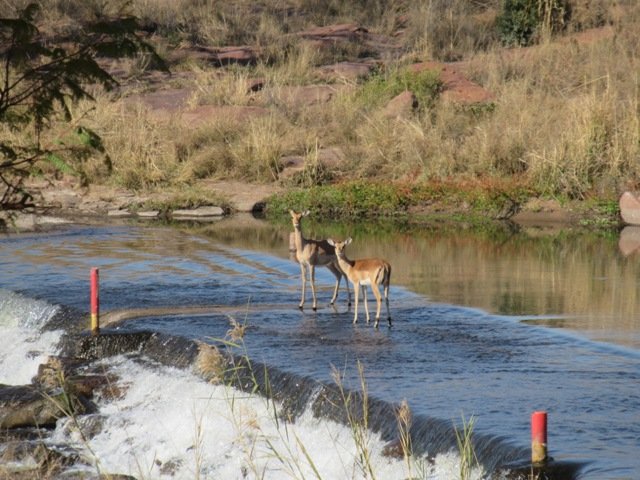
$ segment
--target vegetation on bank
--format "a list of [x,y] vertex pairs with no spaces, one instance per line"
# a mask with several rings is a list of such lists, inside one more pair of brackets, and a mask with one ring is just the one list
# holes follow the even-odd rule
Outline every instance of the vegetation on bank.
[[394,217],[405,215],[411,210],[422,207],[426,210],[431,204],[438,208],[449,208],[465,205],[467,210],[490,218],[497,218],[513,205],[524,202],[534,193],[527,186],[494,182],[490,183],[468,183],[464,185],[449,182],[407,183],[397,183],[362,181],[352,181],[334,185],[292,190],[272,197],[268,203],[267,214],[275,216],[285,214],[292,205],[301,210],[312,210],[316,216],[327,218],[334,217],[349,218]]
[[[91,96],[65,95],[44,122],[25,116],[26,105],[4,112],[0,119],[0,138],[16,152],[30,152],[34,145],[69,145],[68,130],[85,132],[80,148],[28,162],[27,174],[51,177],[73,174],[84,184],[106,183],[141,191],[196,188],[202,179],[227,178],[305,188],[273,199],[270,209],[277,212],[288,201],[332,214],[389,215],[440,199],[490,208],[498,216],[511,200],[520,201],[529,195],[610,202],[623,190],[638,188],[640,176],[640,111],[637,79],[630,72],[640,71],[639,4],[631,1],[620,2],[563,0],[404,1],[384,0],[361,2],[288,0],[255,2],[136,0],[125,3],[40,0],[42,7],[33,17],[39,39],[46,39],[47,48],[72,45],[85,35],[81,27],[99,19],[139,18],[137,33],[168,61],[174,74],[154,86],[146,80],[153,63],[146,53],[116,64],[99,63],[117,74],[121,87],[114,94],[83,85]],[[240,120],[229,113],[217,113],[198,123],[180,121],[180,113],[161,116],[131,97],[165,87],[190,89],[188,108],[206,104],[221,107],[259,107],[263,113]],[[409,65],[430,60],[463,62],[467,76],[494,94],[493,102],[465,106],[448,99],[436,72],[414,73]],[[226,45],[251,45],[259,54],[246,65],[215,66],[192,56],[175,55],[183,47],[211,48]],[[379,42],[366,42],[357,36],[321,47],[296,34],[308,27],[353,22],[366,28]],[[346,60],[358,61],[373,57],[378,67],[360,79],[326,79],[318,67]],[[310,104],[292,101],[287,90],[322,83],[335,89],[329,100]],[[405,89],[413,91],[419,106],[403,116],[386,115],[386,101]],[[595,27],[612,28],[613,35],[594,41],[565,40],[569,35]],[[29,1],[16,0],[0,7],[0,17],[15,18]],[[286,157],[303,157],[305,167],[295,175],[285,175]],[[339,148],[340,162],[323,163],[321,152]],[[264,82],[261,92],[249,87],[255,78]],[[3,70],[2,84],[16,71]],[[1,164],[11,160],[3,147]],[[514,45],[533,46],[526,49],[504,47]]]

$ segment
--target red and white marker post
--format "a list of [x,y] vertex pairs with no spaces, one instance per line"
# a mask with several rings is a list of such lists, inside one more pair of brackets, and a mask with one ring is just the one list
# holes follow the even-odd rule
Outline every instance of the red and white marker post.
[[531,420],[531,430],[532,444],[531,448],[532,454],[532,464],[541,464],[545,463],[548,457],[547,454],[547,413],[542,411],[537,411],[532,413]]

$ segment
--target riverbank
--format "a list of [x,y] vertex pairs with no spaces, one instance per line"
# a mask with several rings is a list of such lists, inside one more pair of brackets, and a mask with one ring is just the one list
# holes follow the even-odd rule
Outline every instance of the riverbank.
[[316,218],[363,220],[378,218],[400,218],[411,223],[439,223],[446,222],[479,225],[499,221],[506,221],[523,226],[565,228],[583,227],[592,228],[619,228],[623,225],[617,201],[608,200],[562,201],[551,198],[540,198],[519,187],[505,184],[492,184],[468,183],[464,185],[432,182],[428,184],[416,185],[370,182],[354,182],[302,189],[288,188],[275,184],[258,184],[236,181],[202,181],[196,187],[185,190],[167,190],[141,193],[105,185],[81,186],[72,178],[56,181],[32,181],[29,186],[34,195],[33,205],[19,212],[0,212],[0,222],[4,221],[5,228],[20,231],[29,231],[48,226],[85,219],[97,220],[132,219],[149,220],[174,219],[209,221],[238,213],[251,213],[275,219],[286,216],[288,209],[311,209]]

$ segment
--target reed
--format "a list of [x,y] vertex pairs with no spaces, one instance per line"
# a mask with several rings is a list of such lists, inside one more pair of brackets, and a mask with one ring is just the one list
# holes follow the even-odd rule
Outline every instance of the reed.
[[470,480],[473,468],[479,465],[475,452],[473,444],[473,433],[476,419],[473,415],[466,421],[463,415],[461,429],[454,425],[456,437],[460,458],[460,480]]

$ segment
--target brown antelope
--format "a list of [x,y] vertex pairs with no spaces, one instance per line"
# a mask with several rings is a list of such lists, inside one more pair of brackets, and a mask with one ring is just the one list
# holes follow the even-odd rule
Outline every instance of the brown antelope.
[[389,325],[392,325],[391,317],[389,307],[388,291],[389,291],[391,271],[391,265],[384,260],[376,258],[354,260],[350,260],[345,256],[344,248],[351,243],[352,239],[348,238],[342,242],[335,241],[331,239],[327,240],[329,244],[335,247],[335,253],[340,267],[354,286],[355,294],[355,311],[353,323],[357,323],[359,292],[361,286],[362,286],[366,315],[366,320],[368,324],[370,319],[366,295],[366,285],[370,285],[377,302],[377,309],[374,328],[378,328],[381,306],[381,297],[378,285],[383,285]]
[[308,269],[312,292],[313,302],[313,311],[317,310],[317,302],[315,290],[315,266],[326,266],[333,274],[336,278],[336,282],[332,299],[330,304],[333,305],[337,297],[340,281],[343,276],[345,277],[345,285],[347,289],[348,300],[349,306],[351,303],[349,287],[347,277],[340,268],[337,261],[334,248],[325,240],[314,240],[304,238],[301,231],[301,220],[310,213],[308,210],[300,213],[290,210],[289,212],[291,216],[294,229],[294,239],[296,259],[300,265],[301,269],[302,283],[302,297],[299,306],[302,310],[305,302],[305,295],[307,272]]

